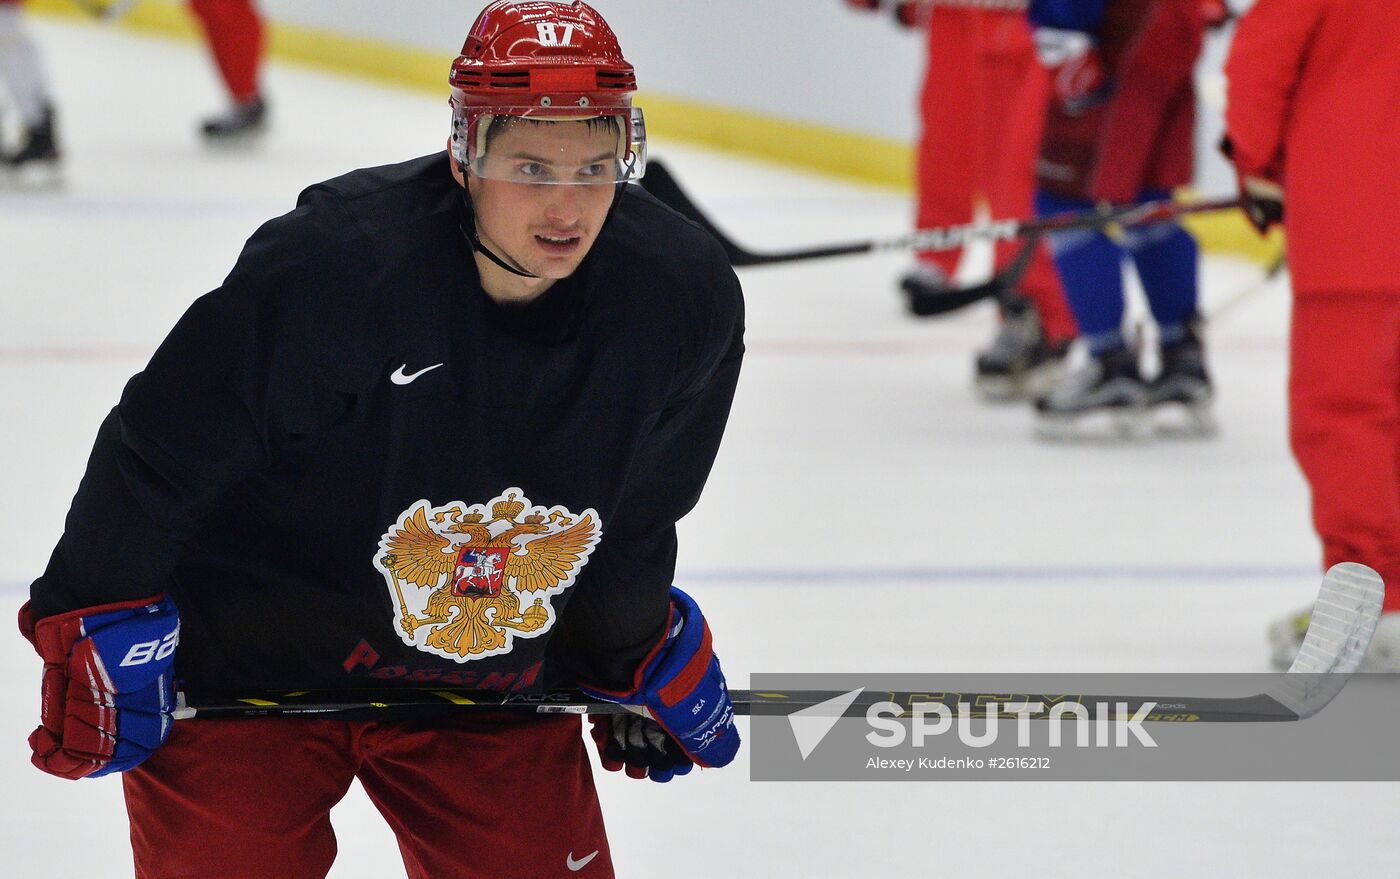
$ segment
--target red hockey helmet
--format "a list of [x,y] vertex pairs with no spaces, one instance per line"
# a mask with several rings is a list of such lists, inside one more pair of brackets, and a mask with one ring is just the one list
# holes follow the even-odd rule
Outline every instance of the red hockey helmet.
[[[618,182],[640,178],[644,171],[646,147],[645,127],[640,109],[631,106],[636,83],[633,67],[625,59],[615,35],[601,15],[585,2],[546,2],[542,0],[495,0],[479,14],[450,73],[453,116],[452,151],[458,162],[478,176],[538,183],[585,183]],[[607,169],[589,168],[585,174],[575,174],[576,169],[530,169],[528,179],[507,163],[487,161],[490,128],[507,116],[549,122],[608,119],[618,134],[617,162]]]

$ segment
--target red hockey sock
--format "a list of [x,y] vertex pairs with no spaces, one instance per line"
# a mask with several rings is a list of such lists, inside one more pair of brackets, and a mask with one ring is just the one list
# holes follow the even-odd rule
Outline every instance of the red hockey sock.
[[191,0],[190,7],[200,21],[219,71],[232,98],[240,104],[259,95],[258,77],[264,46],[264,27],[251,0]]

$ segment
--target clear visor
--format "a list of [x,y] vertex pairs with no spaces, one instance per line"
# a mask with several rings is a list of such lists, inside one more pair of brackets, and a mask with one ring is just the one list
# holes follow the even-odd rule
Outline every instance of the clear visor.
[[608,185],[640,179],[644,175],[646,158],[646,132],[641,108],[597,111],[588,116],[576,110],[561,112],[560,108],[534,107],[496,107],[478,112],[475,119],[460,120],[453,139],[458,158],[476,177],[517,183],[563,185]]

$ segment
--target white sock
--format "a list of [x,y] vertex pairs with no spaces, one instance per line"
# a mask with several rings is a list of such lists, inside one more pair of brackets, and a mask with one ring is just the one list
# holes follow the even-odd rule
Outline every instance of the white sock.
[[25,29],[18,4],[0,4],[0,83],[10,95],[23,122],[31,128],[42,120],[45,107],[49,104],[49,94],[38,47]]

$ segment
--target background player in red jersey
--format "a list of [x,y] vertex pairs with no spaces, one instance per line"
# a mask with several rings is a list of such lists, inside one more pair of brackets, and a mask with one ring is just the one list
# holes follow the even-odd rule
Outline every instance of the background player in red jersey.
[[[1193,174],[1195,101],[1193,69],[1201,48],[1207,13],[1199,0],[1032,0],[1030,10],[1042,59],[1050,70],[1054,89],[1038,166],[1037,210],[1046,214],[1086,210],[1098,203],[1120,204],[1170,197],[1172,189],[1190,183]],[[1206,371],[1198,310],[1198,247],[1191,233],[1179,224],[1165,223],[1124,231],[1116,240],[1101,230],[1055,233],[1050,240],[1065,291],[1091,355],[1090,363],[1037,403],[1037,433],[1052,438],[1136,437],[1143,430],[1149,410],[1161,427],[1200,435],[1211,432],[1212,387]],[[1135,344],[1124,336],[1123,257],[1132,258],[1158,328],[1161,367],[1150,383],[1143,382]]]
[[592,731],[604,766],[659,781],[732,762],[741,743],[710,629],[695,600],[673,586],[677,521],[696,504],[720,444],[743,355],[743,294],[722,250],[707,234],[627,183],[644,173],[646,142],[633,71],[606,22],[587,4],[497,0],[481,12],[451,70],[452,132],[447,153],[354,172],[306,189],[295,210],[258,230],[222,287],[195,302],[104,422],[57,548],[20,614],[20,628],[44,660],[40,725],[29,738],[35,766],[68,779],[122,772],[138,877],[324,877],[336,854],[328,812],[357,778],[395,832],[411,877],[612,875],[607,839],[577,716],[476,714],[435,722],[264,719],[171,721],[175,680],[187,691],[420,686],[426,681],[520,692],[565,685],[638,710],[600,719]]
[[263,131],[267,121],[267,104],[262,94],[259,78],[265,50],[265,28],[253,0],[190,0],[189,4],[200,24],[222,80],[227,89],[232,106],[225,112],[208,118],[201,125],[202,135],[214,142],[241,137]]
[[[1294,292],[1290,355],[1289,407],[1291,448],[1311,488],[1313,521],[1323,545],[1324,565],[1352,559],[1376,568],[1390,588],[1366,664],[1374,670],[1400,672],[1400,250],[1393,239],[1400,224],[1400,171],[1395,163],[1400,130],[1395,101],[1400,92],[1400,5],[1388,0],[1260,0],[1239,22],[1228,62],[1227,141],[1253,221],[1262,231],[1283,220]],[[1274,664],[1286,668],[1298,650],[1308,612],[1271,626]]]
[[48,176],[60,158],[54,127],[54,109],[39,49],[24,27],[21,17],[20,0],[0,0],[0,86],[12,102],[19,130],[16,146],[9,150],[0,142],[0,169],[15,171],[37,167]]
[[[1049,91],[1045,70],[1037,63],[1023,0],[848,0],[850,5],[865,9],[889,8],[904,26],[925,28],[928,60],[920,99],[921,132],[918,144],[916,225],[925,228],[963,224],[972,220],[975,202],[984,197],[993,219],[1028,217],[1033,211],[1034,169]],[[1017,288],[1004,297],[1003,325],[989,347],[977,355],[976,374],[978,388],[990,399],[1015,399],[1039,394],[1055,382],[1076,329],[1047,249],[1038,245]],[[917,265],[901,283],[911,299],[948,289],[963,252],[956,250],[920,252]],[[996,247],[995,269],[1005,270],[1017,254],[1017,242],[1001,242]]]

